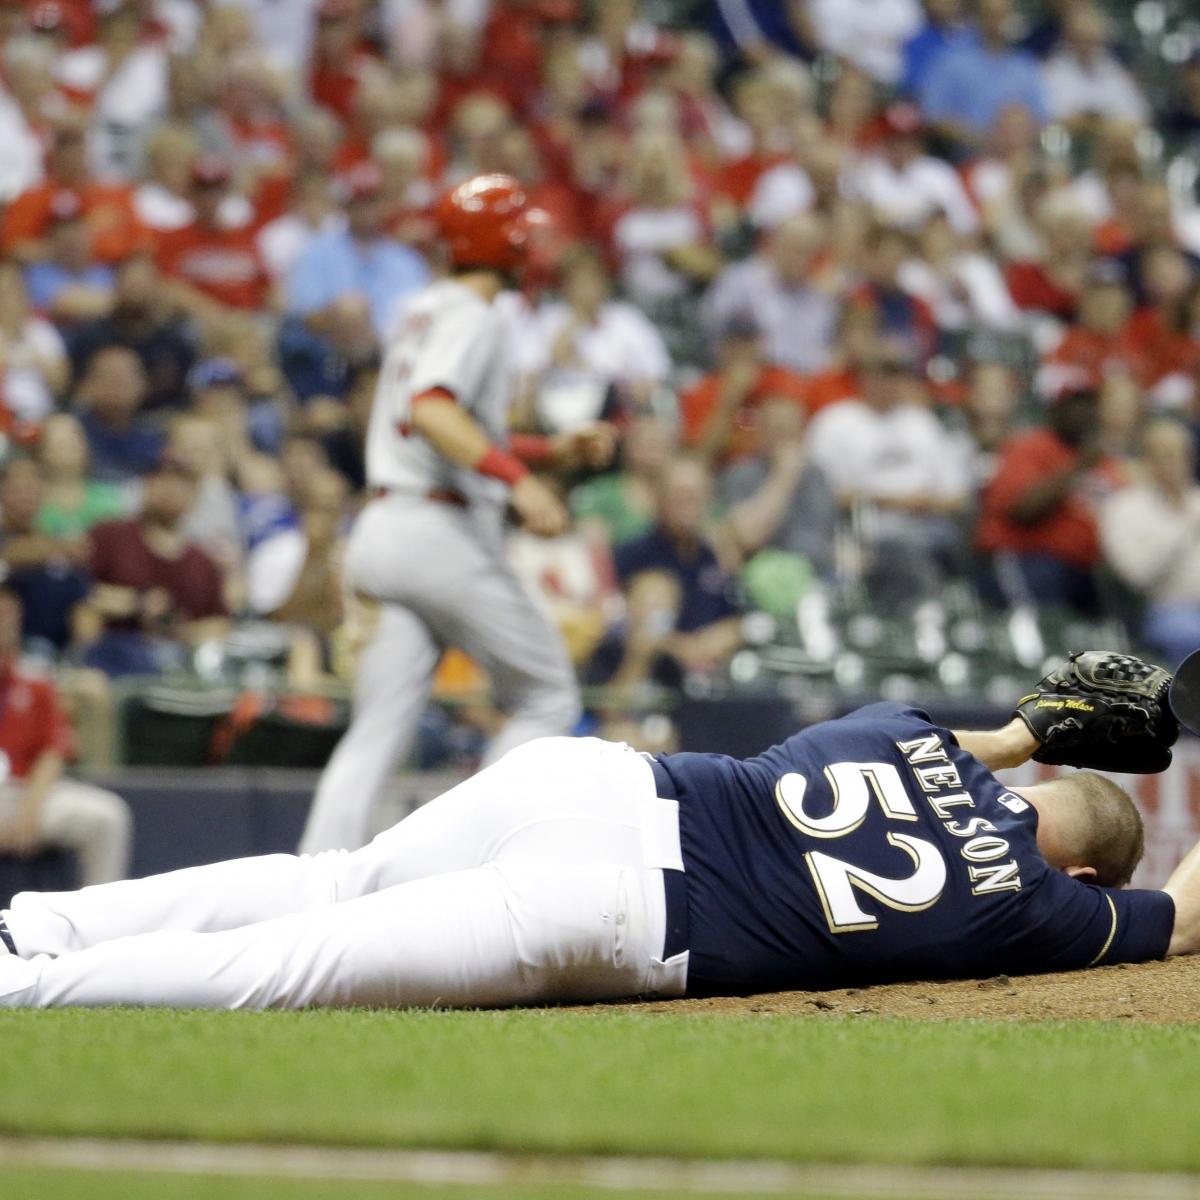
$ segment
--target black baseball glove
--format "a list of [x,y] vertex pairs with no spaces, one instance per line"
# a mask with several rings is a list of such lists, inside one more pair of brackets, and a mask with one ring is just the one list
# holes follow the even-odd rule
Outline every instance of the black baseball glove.
[[1065,664],[1046,675],[1032,693],[1018,701],[1014,714],[1022,718],[1042,744],[1033,757],[1041,763],[1070,765],[1120,773],[1154,773],[1166,770],[1172,759],[1171,748],[1180,730],[1166,699],[1172,676],[1163,669],[1132,656],[1104,651],[1071,652]]

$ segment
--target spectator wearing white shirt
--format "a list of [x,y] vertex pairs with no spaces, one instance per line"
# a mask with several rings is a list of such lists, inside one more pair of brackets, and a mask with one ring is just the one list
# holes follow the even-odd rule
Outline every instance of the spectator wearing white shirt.
[[43,146],[38,136],[39,126],[46,118],[55,93],[53,73],[54,51],[46,42],[34,38],[18,37],[8,42],[3,49],[3,67],[6,90],[0,92],[0,203],[6,203],[41,182],[43,175]]
[[1039,130],[1028,108],[1015,102],[1001,108],[989,136],[987,151],[964,167],[964,178],[969,194],[982,213],[985,228],[988,224],[990,213],[1007,202],[1014,190],[1019,187],[1038,159]]
[[903,68],[903,46],[922,27],[923,15],[917,0],[809,0],[809,18],[817,44],[828,53],[851,62],[882,84],[894,85],[899,82]]
[[828,365],[837,322],[836,298],[814,282],[815,266],[825,238],[825,221],[812,213],[793,215],[765,236],[759,252],[729,266],[717,277],[705,298],[703,316],[705,328],[712,342],[736,314],[750,314],[765,338],[768,359],[798,372],[818,372]]
[[1156,418],[1147,425],[1143,437],[1144,479],[1110,494],[1100,511],[1101,541],[1107,561],[1122,581],[1146,603],[1140,631],[1148,644],[1161,653],[1172,667],[1200,645],[1200,487],[1196,482],[1195,448],[1192,433],[1185,424],[1172,418]]
[[257,544],[247,559],[248,604],[254,614],[299,627],[327,640],[339,624],[342,611],[340,577],[341,540],[346,499],[346,482],[337,472],[325,467],[313,475],[304,488],[300,501],[300,519],[297,527],[280,529]]
[[838,400],[819,411],[809,426],[810,460],[823,471],[844,507],[854,510],[860,519],[866,561],[865,580],[874,603],[899,608],[933,594],[959,565],[963,536],[957,519],[965,510],[969,486],[954,439],[928,407],[909,350],[897,341],[882,340],[863,366],[861,399]]
[[229,480],[233,465],[221,427],[210,419],[185,413],[174,418],[169,427],[167,452],[194,484],[194,501],[181,526],[189,539],[201,547],[222,569],[226,582],[226,598],[231,608],[240,607],[244,561],[244,547],[240,524],[238,491]]
[[19,420],[36,425],[52,411],[56,396],[64,392],[69,376],[69,364],[63,339],[52,324],[31,313],[21,267],[13,261],[0,261],[0,383],[5,407]]
[[132,174],[140,156],[140,141],[153,123],[168,111],[168,62],[166,48],[161,42],[143,37],[141,5],[120,3],[97,6],[98,31],[97,42],[68,51],[59,62],[58,81],[71,92],[91,95],[92,133],[90,148],[96,173],[102,176]]
[[597,251],[581,245],[566,254],[561,266],[561,299],[544,302],[520,321],[516,360],[533,395],[533,408],[541,426],[552,432],[565,432],[609,414],[614,398],[621,407],[636,409],[646,400],[652,388],[666,379],[672,366],[665,344],[653,324],[634,306],[612,298],[610,277]]
[[995,259],[971,248],[957,235],[944,214],[938,213],[928,219],[918,236],[919,254],[909,259],[899,268],[898,281],[903,290],[923,300],[930,307],[939,330],[959,331],[980,328],[1002,333],[1016,332],[1022,324],[1021,314],[1012,299],[1002,273]]
[[620,264],[621,281],[631,299],[642,307],[687,296],[695,282],[705,282],[715,273],[719,259],[712,245],[707,220],[695,198],[695,190],[689,172],[684,144],[678,134],[666,129],[648,128],[637,133],[631,138],[622,187],[630,203],[612,227],[612,245]]
[[764,172],[758,180],[747,206],[747,213],[752,224],[759,228],[772,229],[795,214],[814,210],[829,217],[839,201],[850,197],[853,192],[846,148],[832,138],[822,137],[807,143],[799,149],[794,160],[786,161]]
[[318,0],[225,0],[245,9],[251,21],[257,47],[268,56],[272,67],[277,70],[295,72],[298,82],[304,75],[310,56]]
[[979,220],[958,175],[948,163],[924,153],[923,144],[924,122],[916,105],[902,102],[890,105],[883,114],[885,136],[878,152],[865,157],[853,174],[853,188],[874,210],[878,218],[886,223],[909,229],[918,228],[932,213],[944,213],[956,233],[968,237],[978,232]]
[[1049,112],[1052,117],[1072,125],[1100,117],[1142,124],[1150,116],[1147,103],[1134,79],[1107,47],[1109,32],[1106,17],[1089,2],[1071,5],[1065,16],[1063,45],[1043,66],[1043,78]]

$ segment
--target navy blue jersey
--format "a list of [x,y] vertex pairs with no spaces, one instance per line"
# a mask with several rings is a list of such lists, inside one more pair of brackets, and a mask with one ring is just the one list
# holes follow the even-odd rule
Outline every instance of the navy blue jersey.
[[749,760],[685,753],[660,758],[678,799],[690,929],[689,995],[825,987],[902,978],[938,978],[1059,970],[1164,957],[1174,924],[1174,903],[1164,892],[1108,889],[1079,882],[1047,864],[1036,844],[1037,813],[923,713],[899,704],[875,704],[840,719],[814,726]]

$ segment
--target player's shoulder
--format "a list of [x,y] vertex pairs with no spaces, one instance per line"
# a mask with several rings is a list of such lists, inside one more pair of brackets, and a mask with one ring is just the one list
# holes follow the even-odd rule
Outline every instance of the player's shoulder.
[[446,312],[456,312],[486,314],[496,313],[495,305],[489,303],[475,291],[451,277],[437,280],[427,286],[421,293],[418,301],[428,308]]
[[821,767],[833,761],[877,761],[881,759],[901,759],[903,742],[929,736],[950,739],[949,733],[936,727],[927,713],[910,705],[894,702],[879,702],[865,706],[839,717],[808,726],[758,757],[769,766],[789,765],[788,770],[802,762],[808,770]]

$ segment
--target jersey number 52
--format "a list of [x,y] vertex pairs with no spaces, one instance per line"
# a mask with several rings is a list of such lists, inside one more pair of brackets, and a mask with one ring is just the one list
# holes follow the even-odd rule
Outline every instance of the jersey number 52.
[[[811,874],[831,932],[842,933],[877,929],[878,919],[859,905],[859,891],[897,911],[914,912],[929,908],[940,898],[946,884],[946,864],[938,848],[927,840],[899,832],[887,832],[886,841],[912,858],[913,873],[897,878],[883,876],[821,851],[808,851],[803,858]],[[833,793],[833,811],[822,817],[811,816],[804,806],[808,780],[798,773],[787,773],[777,781],[775,795],[783,814],[798,829],[812,838],[837,839],[855,831],[867,817],[872,801],[876,801],[890,821],[915,823],[919,818],[894,764],[841,762],[829,765],[824,772]]]

